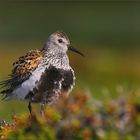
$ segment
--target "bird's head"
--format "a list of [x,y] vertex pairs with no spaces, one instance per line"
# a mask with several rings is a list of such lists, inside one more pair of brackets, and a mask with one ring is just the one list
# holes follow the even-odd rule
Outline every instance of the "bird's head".
[[49,51],[49,50],[53,51],[54,50],[59,52],[66,53],[68,49],[69,50],[70,50],[79,54],[83,56],[84,56],[83,54],[71,46],[70,41],[66,33],[61,31],[57,31],[53,33],[49,36],[49,37],[44,47],[45,50]]

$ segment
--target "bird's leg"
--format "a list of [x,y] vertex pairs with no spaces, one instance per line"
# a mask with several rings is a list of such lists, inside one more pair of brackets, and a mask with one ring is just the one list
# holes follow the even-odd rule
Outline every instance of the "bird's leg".
[[45,116],[44,115],[45,103],[41,103],[40,106],[40,112],[41,116]]
[[28,107],[31,117],[32,115],[32,110],[31,101],[29,101]]

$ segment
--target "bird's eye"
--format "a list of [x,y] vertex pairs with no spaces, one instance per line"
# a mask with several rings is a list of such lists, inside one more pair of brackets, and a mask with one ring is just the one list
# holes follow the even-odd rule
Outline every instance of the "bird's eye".
[[58,39],[58,42],[61,43],[64,41],[62,39]]

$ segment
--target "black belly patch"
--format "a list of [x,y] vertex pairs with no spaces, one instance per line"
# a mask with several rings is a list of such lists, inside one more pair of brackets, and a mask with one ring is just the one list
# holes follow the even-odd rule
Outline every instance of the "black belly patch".
[[66,70],[68,71],[64,71],[63,77],[64,75],[64,81],[62,81],[62,87],[64,91],[67,91],[72,88],[70,87],[73,85],[74,81],[74,76],[71,70]]
[[[34,88],[32,92],[29,93],[26,97],[26,99],[32,99],[33,102],[41,102],[46,101],[44,102],[49,102],[50,99],[57,94],[60,94],[62,90],[64,91],[68,91],[71,87],[72,86],[74,81],[73,76],[73,74],[71,70],[56,69],[55,67],[51,66],[50,67],[46,69],[44,73],[42,75],[40,79],[37,84],[38,86]],[[61,83],[61,88],[60,86]]]

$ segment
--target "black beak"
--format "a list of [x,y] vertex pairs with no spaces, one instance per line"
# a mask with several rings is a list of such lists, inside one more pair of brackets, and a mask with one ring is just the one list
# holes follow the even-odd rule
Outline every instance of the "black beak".
[[69,50],[81,55],[82,56],[84,56],[84,54],[80,52],[71,46],[69,46],[68,49]]

